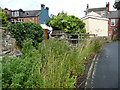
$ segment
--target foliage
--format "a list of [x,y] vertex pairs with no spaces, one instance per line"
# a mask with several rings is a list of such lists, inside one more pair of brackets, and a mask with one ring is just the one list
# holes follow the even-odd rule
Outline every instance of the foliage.
[[120,10],[120,0],[119,2],[115,2],[113,7],[118,10]]
[[74,34],[81,33],[85,33],[85,30],[83,28],[85,27],[85,23],[82,22],[84,21],[82,21],[78,18],[74,16],[69,16],[66,14],[60,13],[62,14],[60,14],[57,16],[53,18],[52,18],[49,20],[48,21],[46,24],[49,26],[50,26],[55,30],[65,30],[66,33],[70,33]]
[[43,33],[43,29],[42,28],[39,24],[34,23],[30,23],[24,22],[26,23],[21,23],[13,24],[8,27],[8,31],[12,32],[10,33],[13,34],[14,37],[16,38],[18,45],[22,46],[24,40],[29,39],[29,38],[33,40],[33,44],[36,48],[38,46],[38,42],[39,43],[42,41],[43,37],[42,38]]
[[[79,48],[74,47],[72,48],[69,47],[65,41],[60,41],[58,42],[54,40],[43,41],[40,45],[37,51],[36,48],[32,46],[32,40],[27,40],[23,45],[22,51],[23,55],[23,56],[19,58],[15,57],[9,58],[11,57],[4,57],[2,61],[2,87],[5,88],[74,88],[74,84],[78,83],[76,81],[77,76],[81,74],[83,72],[84,68],[83,61],[84,61],[84,57],[88,57],[91,53],[95,51],[96,49],[94,49],[96,46],[94,41],[92,41],[84,42],[84,43],[83,47]],[[100,49],[99,48],[97,45],[97,49]],[[99,44],[99,42],[96,43]]]
[[101,50],[101,48],[104,42],[104,39],[102,38],[95,38],[97,39],[89,40],[82,42],[82,48],[80,56],[83,58],[86,57],[90,57],[88,56],[95,53],[99,53]]
[[3,13],[1,7],[0,9],[0,21],[2,21],[2,23],[0,25],[2,24],[2,27],[7,27],[9,22],[8,23],[7,17],[4,11]]
[[57,16],[58,16],[62,14],[68,15],[67,14],[67,12],[61,11],[63,12],[59,12]]

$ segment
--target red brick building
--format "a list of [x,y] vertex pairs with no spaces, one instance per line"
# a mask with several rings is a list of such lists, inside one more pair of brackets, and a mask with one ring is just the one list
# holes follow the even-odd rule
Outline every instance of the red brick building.
[[46,22],[50,19],[49,14],[49,9],[47,6],[46,8],[44,4],[41,4],[41,10],[31,10],[23,11],[22,9],[16,10],[10,10],[6,8],[5,7],[4,11],[6,14],[8,18],[9,22],[14,23],[25,22],[29,22],[42,24],[46,24]]
[[108,28],[108,32],[110,33],[108,33],[110,41],[111,40],[115,38],[119,39],[120,41],[120,10],[116,10],[118,11],[110,11],[108,15],[109,20],[108,25],[109,23]]

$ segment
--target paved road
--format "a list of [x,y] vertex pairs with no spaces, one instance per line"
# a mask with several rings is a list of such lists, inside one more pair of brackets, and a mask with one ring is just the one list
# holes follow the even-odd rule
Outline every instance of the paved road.
[[[118,44],[119,46],[120,48],[120,43],[119,41],[119,45],[118,42],[111,42],[113,43],[108,43],[103,46],[103,51],[99,57],[98,60],[96,60],[94,64],[93,69],[91,72],[91,76],[90,76],[88,81],[87,84],[87,88],[118,88],[118,85],[120,88],[120,82],[118,83],[118,76],[119,76],[120,77],[120,73],[119,71],[119,75],[118,74],[118,64],[119,62],[120,64],[120,60],[118,63],[118,56],[118,54],[120,58],[120,54],[117,53],[119,53],[118,51]],[[119,77],[119,81],[120,79]]]

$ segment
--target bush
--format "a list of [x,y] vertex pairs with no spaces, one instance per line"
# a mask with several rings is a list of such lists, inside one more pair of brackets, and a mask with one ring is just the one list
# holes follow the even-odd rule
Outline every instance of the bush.
[[52,18],[49,20],[48,20],[46,24],[51,27],[55,30],[65,30],[66,33],[77,34],[85,33],[85,30],[83,28],[85,27],[85,23],[78,18],[72,15],[73,16],[69,16],[65,14],[61,14],[57,16],[53,18]]
[[42,41],[43,37],[42,38],[43,33],[43,29],[42,28],[39,24],[33,23],[16,23],[18,24],[13,24],[8,27],[8,31],[10,31],[16,39],[17,40],[17,44],[20,46],[22,46],[24,40],[28,39],[32,39],[33,40],[32,44],[33,42],[33,46],[37,47],[38,46],[38,42],[39,43]]
[[8,23],[7,17],[4,11],[3,13],[0,7],[0,26],[2,23],[2,27],[7,27],[9,22]]

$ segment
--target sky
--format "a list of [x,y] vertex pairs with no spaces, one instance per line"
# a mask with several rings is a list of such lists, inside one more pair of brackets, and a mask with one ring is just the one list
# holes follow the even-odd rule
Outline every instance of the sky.
[[21,9],[26,10],[40,10],[41,8],[41,4],[43,4],[47,7],[49,7],[49,15],[53,14],[56,15],[60,12],[62,11],[67,12],[68,15],[74,15],[79,18],[83,18],[81,17],[85,16],[84,10],[86,9],[87,4],[89,4],[89,8],[95,8],[104,7],[106,6],[106,2],[109,2],[110,4],[110,11],[114,11],[115,9],[113,7],[115,0],[0,0],[0,4],[1,8],[4,8],[2,9],[7,8],[13,10],[17,10],[21,8]]

